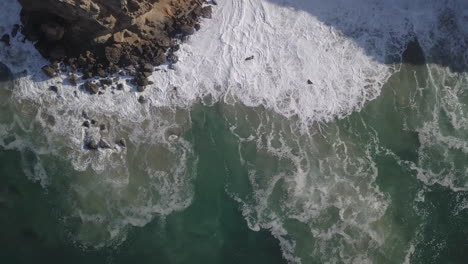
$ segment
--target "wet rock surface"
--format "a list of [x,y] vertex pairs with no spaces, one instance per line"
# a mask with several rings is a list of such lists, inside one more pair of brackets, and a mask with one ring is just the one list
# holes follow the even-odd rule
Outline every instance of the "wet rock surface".
[[[21,17],[22,25],[14,25],[10,33],[0,37],[0,45],[10,46],[10,38],[15,38],[20,31],[24,36],[17,36],[34,43],[37,50],[50,62],[42,67],[42,72],[50,79],[66,74],[62,82],[76,87],[75,96],[80,92],[97,97],[106,93],[129,92],[143,93],[148,91],[148,86],[153,84],[150,77],[154,71],[164,70],[158,66],[164,65],[171,69],[175,69],[173,64],[178,63],[179,58],[176,54],[181,44],[200,29],[200,23],[203,18],[211,18],[213,1],[197,0],[30,0],[18,0],[22,6]],[[77,127],[83,131],[83,149],[89,151],[122,150],[128,146],[124,138],[114,138],[111,127],[98,118],[92,118],[84,111]],[[139,94],[131,98],[144,108],[152,102],[147,95]],[[48,87],[59,99],[62,89],[59,82],[55,82]],[[130,89],[125,88],[124,83],[130,84]]]
[[[179,60],[173,53],[179,49],[179,43],[188,35],[195,33],[200,27],[200,18],[210,18],[212,14],[211,6],[204,0],[49,0],[19,0],[23,8],[21,15],[23,26],[14,28],[15,35],[20,28],[27,39],[35,42],[35,46],[43,56],[53,63],[61,62],[68,66],[63,69],[83,73],[83,79],[89,79],[95,77],[102,78],[119,73],[140,75],[135,78],[136,85],[144,87],[148,84],[147,78],[156,66],[166,63],[175,63]],[[49,65],[43,68],[46,75],[50,78],[57,76],[59,70]],[[9,44],[9,36],[0,40]],[[70,78],[70,83],[75,84],[77,78]],[[130,69],[131,65],[135,71],[122,69]]]

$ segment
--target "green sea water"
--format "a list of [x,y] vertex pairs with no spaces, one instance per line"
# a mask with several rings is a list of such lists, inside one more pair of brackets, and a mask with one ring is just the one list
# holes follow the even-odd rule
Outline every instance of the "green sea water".
[[[130,128],[122,124],[121,133],[129,142],[124,157],[125,163],[103,170],[86,169],[77,171],[68,157],[72,151],[58,144],[66,144],[66,139],[56,138],[57,151],[51,154],[43,144],[47,131],[39,123],[50,118],[42,116],[33,104],[18,101],[11,96],[17,82],[2,78],[0,92],[0,155],[0,263],[321,263],[468,263],[468,77],[462,73],[455,74],[435,65],[401,65],[384,86],[380,96],[346,118],[331,122],[302,125],[293,117],[288,119],[262,107],[252,108],[235,103],[195,104],[189,109],[156,110],[160,117],[178,125],[170,132],[179,134],[179,143],[137,143]],[[113,162],[114,157],[110,156],[97,163]],[[161,173],[150,174],[148,168]],[[86,159],[98,158],[90,154]]]

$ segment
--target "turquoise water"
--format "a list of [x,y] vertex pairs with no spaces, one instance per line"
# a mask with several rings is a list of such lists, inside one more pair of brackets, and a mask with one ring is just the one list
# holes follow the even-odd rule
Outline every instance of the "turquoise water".
[[[58,126],[51,117],[40,113],[34,104],[26,101],[18,102],[11,92],[18,83],[2,80],[0,92],[0,212],[0,258],[2,263],[287,263],[465,263],[468,258],[468,182],[466,161],[468,157],[468,95],[466,73],[455,74],[435,65],[401,65],[384,86],[380,96],[344,119],[304,126],[295,117],[286,118],[261,107],[253,108],[234,103],[196,104],[189,109],[155,109],[154,114],[161,118],[157,125],[167,133],[179,135],[178,142],[168,143],[157,136],[135,133],[128,124],[109,121],[128,142],[128,148],[118,155],[105,157],[89,154],[85,159],[98,160],[95,167],[76,169],[73,149],[66,147],[67,139],[59,137],[49,140],[47,126]],[[100,170],[98,165],[106,162],[113,165]],[[151,128],[153,124],[141,123]]]

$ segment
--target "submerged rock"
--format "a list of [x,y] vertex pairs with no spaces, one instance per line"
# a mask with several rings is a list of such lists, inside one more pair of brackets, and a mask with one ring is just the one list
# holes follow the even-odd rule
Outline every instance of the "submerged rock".
[[117,141],[117,144],[122,147],[126,147],[126,143],[125,139],[121,139]]
[[89,82],[85,82],[84,86],[85,90],[92,94],[96,94],[100,91],[99,90],[98,86],[94,83],[87,81]]
[[51,86],[50,85],[49,90],[56,93],[58,92],[58,87],[56,86]]
[[105,139],[101,139],[99,142],[99,147],[104,149],[108,149],[112,147],[111,146]]
[[143,96],[139,96],[138,101],[140,104],[145,104],[147,101],[147,99]]
[[97,141],[93,139],[89,139],[86,143],[85,145],[87,149],[92,150],[97,150],[98,148],[99,147],[97,142],[95,142]]
[[75,74],[71,74],[68,79],[70,83],[71,84],[75,86],[77,85],[77,76]]

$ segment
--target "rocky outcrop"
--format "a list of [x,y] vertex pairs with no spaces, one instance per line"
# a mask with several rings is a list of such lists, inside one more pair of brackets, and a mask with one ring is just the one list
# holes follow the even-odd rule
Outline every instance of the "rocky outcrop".
[[[165,63],[169,58],[171,64],[178,60],[174,53],[178,48],[178,39],[195,32],[199,27],[199,18],[204,17],[211,17],[211,6],[207,6],[204,0],[39,0],[18,0],[23,6],[22,14],[23,32],[27,39],[35,42],[36,46],[43,56],[52,61],[64,61],[72,71],[77,70],[82,72],[85,78],[97,76],[103,77],[119,72],[125,67],[132,66],[136,69],[146,68],[142,73],[147,72],[148,64],[155,66]],[[44,69],[48,76],[55,76],[50,67]],[[136,81],[140,84],[146,84],[145,78],[140,76]]]
[[[43,74],[52,79],[63,73],[69,76],[64,80],[78,89],[73,92],[76,97],[79,91],[97,97],[106,93],[125,92],[124,87],[120,75],[129,75],[134,77],[124,81],[134,86],[127,91],[142,93],[153,82],[147,78],[156,70],[161,70],[155,67],[167,63],[170,69],[174,68],[172,64],[178,62],[178,57],[175,53],[179,48],[180,43],[200,29],[200,19],[212,17],[211,5],[217,3],[211,0],[208,5],[204,0],[18,0],[23,7],[21,14],[22,26],[16,24],[10,34],[3,35],[0,39],[5,45],[10,45],[10,36],[14,38],[20,30],[27,40],[34,42],[36,47],[43,56],[51,63],[42,67]],[[83,148],[90,151],[123,148],[127,146],[124,139],[116,140],[109,137],[108,126],[90,118],[83,112],[83,119],[80,125],[84,132]],[[141,94],[130,98],[138,102],[143,107],[151,102],[148,97]],[[59,86],[50,86],[49,91],[60,95]],[[94,77],[99,77],[97,81]]]

